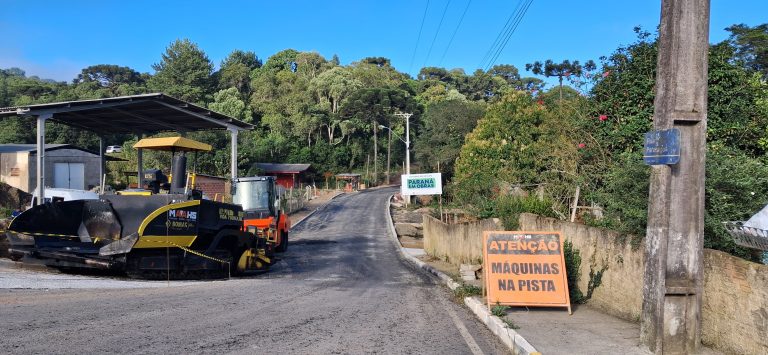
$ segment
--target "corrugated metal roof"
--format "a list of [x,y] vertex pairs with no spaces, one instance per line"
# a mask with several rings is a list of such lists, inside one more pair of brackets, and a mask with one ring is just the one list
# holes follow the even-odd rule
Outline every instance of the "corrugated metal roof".
[[[0,153],[9,153],[24,152],[37,153],[37,144],[0,144]],[[45,150],[48,151],[63,149],[72,149],[81,151],[89,153],[99,157],[99,153],[86,149],[82,148],[69,144],[45,144]],[[105,159],[109,161],[128,161],[128,160],[112,156],[105,155]]]
[[[0,144],[0,153],[30,152],[37,152],[37,144]],[[79,148],[68,144],[45,144],[45,150],[47,151],[64,148],[78,149],[79,150],[90,152],[84,149]]]
[[211,145],[183,137],[162,137],[160,138],[145,138],[138,141],[133,147],[136,148],[150,149],[172,151],[170,150],[183,151],[210,151],[213,147]]
[[17,115],[24,116],[36,116],[51,113],[51,120],[72,126],[102,134],[151,134],[170,131],[193,131],[219,129],[251,130],[253,125],[203,107],[159,93],[136,95],[90,100],[85,100],[0,108],[0,117]]
[[311,164],[291,164],[269,163],[256,163],[255,165],[257,168],[262,170],[266,173],[300,173],[305,171],[309,168]]

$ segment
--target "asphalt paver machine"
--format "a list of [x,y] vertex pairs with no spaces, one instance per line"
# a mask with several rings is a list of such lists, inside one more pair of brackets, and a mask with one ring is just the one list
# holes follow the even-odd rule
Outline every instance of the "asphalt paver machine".
[[251,233],[242,225],[245,212],[240,205],[203,199],[200,192],[187,187],[185,153],[211,150],[209,145],[182,137],[141,139],[136,145],[141,149],[171,150],[173,159],[170,187],[157,173],[150,176],[145,189],[119,194],[100,195],[98,200],[77,200],[39,204],[17,216],[9,225],[7,233],[11,246],[9,251],[14,255],[40,260],[47,265],[60,268],[78,268],[115,270],[125,272],[130,276],[150,279],[226,277],[231,274],[241,274],[266,270],[272,264],[274,247],[268,239],[272,238],[269,232]]

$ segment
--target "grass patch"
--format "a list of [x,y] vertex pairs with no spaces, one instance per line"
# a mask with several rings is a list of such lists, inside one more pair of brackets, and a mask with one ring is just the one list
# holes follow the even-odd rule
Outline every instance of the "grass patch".
[[454,296],[458,298],[463,300],[465,297],[476,296],[482,295],[482,289],[479,287],[471,285],[464,284],[454,289]]

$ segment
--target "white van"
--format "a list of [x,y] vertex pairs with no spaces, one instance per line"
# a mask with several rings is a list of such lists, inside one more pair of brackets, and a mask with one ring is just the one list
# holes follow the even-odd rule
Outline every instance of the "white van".
[[111,145],[106,148],[106,153],[118,153],[122,152],[122,147],[118,145]]

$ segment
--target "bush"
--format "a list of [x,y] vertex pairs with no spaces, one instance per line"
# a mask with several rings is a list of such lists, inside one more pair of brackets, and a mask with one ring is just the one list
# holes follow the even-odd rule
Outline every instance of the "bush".
[[580,272],[581,258],[579,250],[573,248],[572,244],[569,240],[565,240],[563,244],[563,250],[566,270],[567,280],[569,291],[570,302],[576,304],[583,303],[584,299],[583,295],[579,288],[578,283],[580,279]]
[[[737,246],[722,226],[723,221],[745,220],[763,208],[768,201],[768,166],[758,159],[749,156],[739,149],[727,147],[717,141],[709,144],[707,156],[705,191],[705,214],[704,247],[719,250],[750,260],[759,261],[758,254],[748,249]],[[639,154],[627,153],[620,155],[606,175],[605,185],[592,196],[605,207],[606,218],[599,221],[589,221],[591,225],[599,226],[642,237],[646,235],[649,180],[650,169],[643,164]]]
[[522,213],[531,213],[548,217],[557,217],[552,209],[553,203],[547,199],[540,199],[535,196],[518,197],[516,196],[504,196],[496,199],[496,216],[502,220],[504,228],[508,230],[516,230],[519,226],[519,215]]

